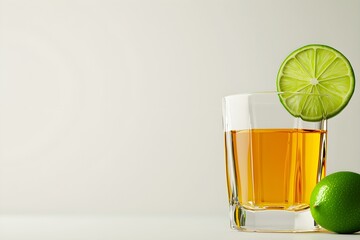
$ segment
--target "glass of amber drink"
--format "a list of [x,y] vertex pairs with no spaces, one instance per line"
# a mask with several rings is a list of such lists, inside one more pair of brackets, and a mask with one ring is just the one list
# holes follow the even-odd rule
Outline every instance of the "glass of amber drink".
[[[326,113],[322,114],[325,118],[315,122],[304,121],[299,117],[291,115],[280,102],[279,98],[287,93],[271,92],[243,94],[227,96],[223,100],[223,118],[225,138],[226,170],[231,228],[243,231],[286,232],[300,232],[315,231],[319,229],[312,217],[309,208],[310,196],[314,187],[325,175],[327,132],[327,126]],[[311,98],[317,97],[321,100],[324,96],[311,94]],[[307,99],[306,93],[298,93],[303,99]]]

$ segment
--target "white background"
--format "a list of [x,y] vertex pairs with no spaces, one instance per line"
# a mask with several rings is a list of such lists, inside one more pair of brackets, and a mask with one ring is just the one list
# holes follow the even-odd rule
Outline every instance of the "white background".
[[[280,0],[267,1],[193,0],[94,0],[90,1],[82,0],[0,0],[0,214],[66,214],[70,213],[89,214],[227,214],[227,204],[221,111],[221,98],[229,94],[267,90],[275,90],[275,78],[280,64],[291,51],[306,44],[317,43],[330,45],[344,53],[353,65],[356,76],[360,77],[360,1],[354,0],[331,1],[327,0],[310,1]],[[360,171],[360,95],[358,87],[345,111],[329,121],[328,172],[343,170]]]

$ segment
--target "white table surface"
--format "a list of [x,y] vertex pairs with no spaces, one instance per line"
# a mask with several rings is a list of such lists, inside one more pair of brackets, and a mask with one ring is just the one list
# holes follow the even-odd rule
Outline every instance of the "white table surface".
[[136,215],[88,215],[42,215],[38,216],[34,215],[0,215],[0,240],[30,240],[34,239],[39,240],[45,239],[50,240],[60,239],[65,240],[69,239],[74,240],[91,240],[95,239],[99,240],[122,239],[127,240],[138,239],[165,240],[178,239],[191,240],[195,239],[218,240],[227,240],[238,239],[255,240],[262,239],[269,240],[273,239],[280,240],[303,240],[321,240],[360,239],[360,233],[354,234],[344,235],[329,233],[254,233],[239,232],[230,229],[226,216],[174,216],[170,215],[166,216],[158,216],[150,215],[146,216]]

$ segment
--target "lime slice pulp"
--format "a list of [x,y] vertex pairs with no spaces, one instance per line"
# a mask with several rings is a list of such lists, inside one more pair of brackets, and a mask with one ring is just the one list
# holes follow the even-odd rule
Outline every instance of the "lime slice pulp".
[[332,47],[316,44],[311,44],[298,49],[291,53],[282,64],[277,75],[277,91],[282,92],[286,92],[286,94],[280,94],[280,100],[284,106],[293,116],[300,117],[304,120],[309,121],[319,121],[325,118],[331,118],[338,114],[348,103],[353,94],[355,86],[355,76],[351,64],[344,55]]

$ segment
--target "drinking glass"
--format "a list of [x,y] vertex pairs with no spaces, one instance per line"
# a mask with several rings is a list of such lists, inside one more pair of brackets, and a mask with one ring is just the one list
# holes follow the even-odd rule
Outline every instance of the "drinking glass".
[[[225,138],[226,171],[230,218],[230,224],[232,228],[244,231],[287,232],[298,232],[317,231],[319,228],[311,215],[309,206],[311,193],[316,184],[325,176],[326,151],[327,143],[327,123],[325,111],[321,120],[316,122],[305,121],[298,117],[292,116],[281,103],[279,97],[288,97],[290,93],[270,92],[242,94],[227,96],[223,99],[223,123]],[[291,93],[291,97],[308,97],[306,93]],[[307,94],[320,98],[327,97],[314,94]]]

